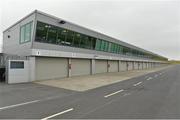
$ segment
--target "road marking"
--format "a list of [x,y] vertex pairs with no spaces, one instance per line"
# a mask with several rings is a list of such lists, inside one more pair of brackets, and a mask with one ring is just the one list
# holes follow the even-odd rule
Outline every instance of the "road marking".
[[121,90],[114,92],[110,94],[103,96],[106,98],[119,93],[124,91],[122,88]]
[[147,81],[152,79],[152,77],[148,77],[150,78],[146,79]]
[[75,109],[73,108],[68,109],[66,110],[55,114],[42,119],[40,120],[46,120],[52,118],[56,116],[61,115],[63,114],[71,111]]
[[141,84],[143,82],[139,82],[135,84],[132,86],[136,86]]
[[41,100],[33,100],[35,101],[23,102],[25,103],[16,104],[8,106],[2,107],[0,109],[1,110],[12,108],[25,105],[38,102]]
[[132,93],[127,93],[122,96],[125,96],[132,95],[130,94]]

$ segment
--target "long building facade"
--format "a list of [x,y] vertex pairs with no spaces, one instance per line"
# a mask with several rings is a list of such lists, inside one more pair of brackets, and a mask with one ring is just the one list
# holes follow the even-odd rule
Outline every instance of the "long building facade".
[[25,17],[7,29],[3,33],[3,56],[5,61],[12,60],[12,65],[5,62],[8,70],[12,68],[16,70],[16,67],[22,68],[26,67],[20,63],[14,62],[13,60],[18,61],[24,60],[28,61],[28,71],[26,76],[28,76],[26,82],[34,81],[39,80],[56,79],[66,77],[76,76],[83,75],[88,75],[100,73],[112,72],[116,72],[141,69],[146,69],[154,67],[163,65],[167,63],[167,58],[161,56],[151,52],[129,44],[114,38],[108,36],[98,32],[85,28],[67,21],[60,18],[55,17],[42,12],[36,10]]

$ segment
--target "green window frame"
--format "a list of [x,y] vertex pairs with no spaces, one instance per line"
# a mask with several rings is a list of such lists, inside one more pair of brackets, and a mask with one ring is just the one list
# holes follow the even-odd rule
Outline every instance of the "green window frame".
[[31,40],[32,26],[33,21],[32,23],[32,21],[26,24],[21,26],[20,29],[20,38],[19,42],[20,44],[28,42],[32,41]]

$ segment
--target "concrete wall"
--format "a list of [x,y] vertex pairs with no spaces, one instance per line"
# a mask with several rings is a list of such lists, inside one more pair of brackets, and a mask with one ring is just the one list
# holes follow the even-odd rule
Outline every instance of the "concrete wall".
[[[13,55],[23,56],[27,56],[31,55],[31,49],[33,36],[34,30],[34,28],[35,14],[31,14],[31,15],[26,17],[23,21],[19,22],[13,26],[11,27],[7,30],[3,32],[3,53]],[[30,42],[22,43],[20,45],[20,27],[32,21],[33,22],[32,27],[31,41]]]

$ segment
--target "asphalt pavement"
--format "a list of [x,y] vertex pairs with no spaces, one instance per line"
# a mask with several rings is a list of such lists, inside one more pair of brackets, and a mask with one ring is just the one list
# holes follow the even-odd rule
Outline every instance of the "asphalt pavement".
[[44,119],[42,120],[51,119],[118,119],[172,119],[180,119],[180,65],[176,65],[163,70],[151,73],[134,78],[128,80],[105,86],[83,92],[77,92],[68,90],[30,83],[28,84],[24,84],[10,85],[0,84],[0,119]]

